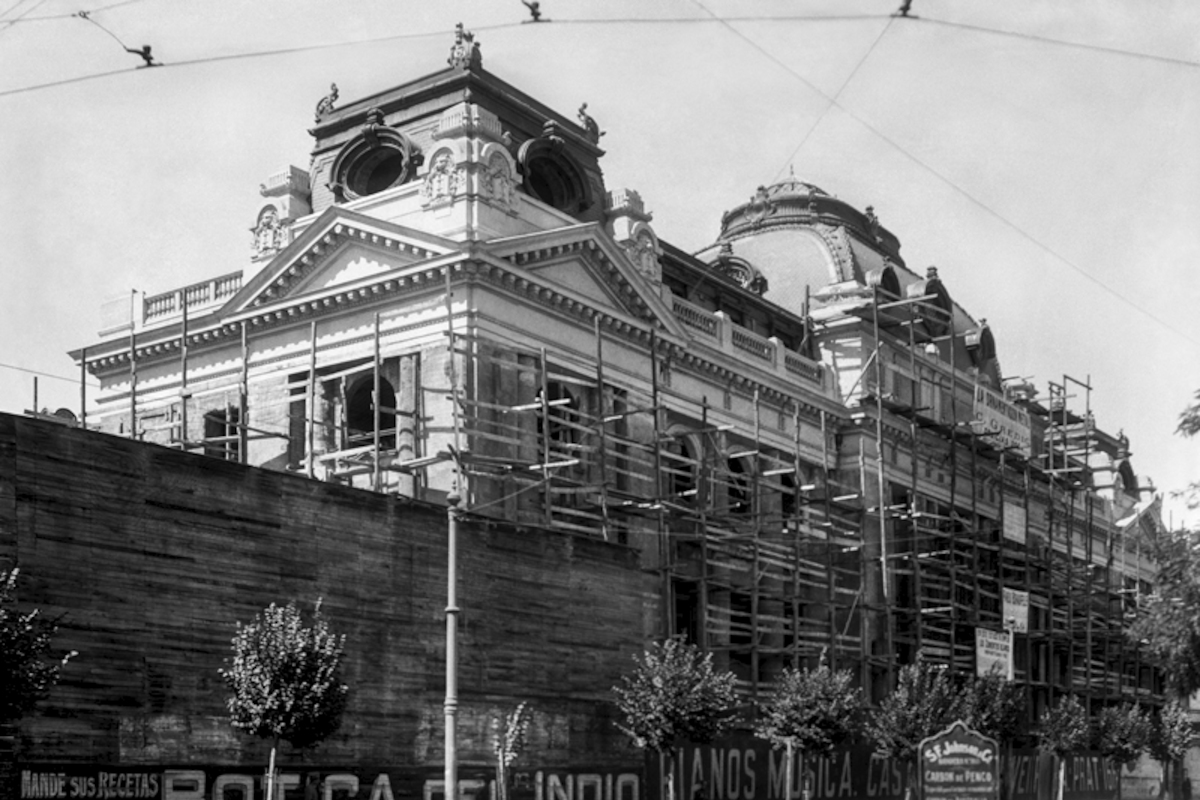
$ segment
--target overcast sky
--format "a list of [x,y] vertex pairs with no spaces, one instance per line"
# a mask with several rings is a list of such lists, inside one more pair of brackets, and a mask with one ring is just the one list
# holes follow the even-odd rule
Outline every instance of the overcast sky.
[[[1130,436],[1135,470],[1166,492],[1200,478],[1200,444],[1173,435],[1178,415],[1200,383],[1200,3],[1123,0],[965,2],[914,0],[915,19],[892,19],[898,0],[735,2],[716,0],[541,0],[548,23],[520,24],[529,14],[519,0],[448,2],[289,0],[0,0],[0,405],[0,411],[18,412],[32,405],[33,373],[39,371],[40,406],[79,408],[78,372],[64,352],[96,341],[101,301],[133,289],[155,293],[239,269],[247,263],[261,180],[288,163],[308,167],[313,107],[336,81],[343,103],[444,67],[456,21],[477,32],[485,68],[571,117],[583,101],[602,127],[606,184],[640,191],[660,237],[691,252],[714,241],[722,213],[789,171],[860,208],[873,204],[882,223],[900,238],[907,266],[919,273],[934,264],[953,298],[992,327],[1004,375],[1030,377],[1042,391],[1065,374],[1092,384],[1091,403],[1101,428]],[[117,40],[134,48],[149,44],[164,67],[142,70]],[[90,9],[91,21],[70,15]]]

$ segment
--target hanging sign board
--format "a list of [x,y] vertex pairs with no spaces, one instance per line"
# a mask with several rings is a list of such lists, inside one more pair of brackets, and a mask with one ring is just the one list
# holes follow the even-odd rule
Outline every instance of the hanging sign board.
[[1032,438],[1029,414],[1008,402],[999,394],[988,389],[981,385],[976,385],[975,390],[973,414],[976,431],[988,438],[999,448],[1014,448],[1024,459],[1032,458]]
[[957,721],[944,731],[921,742],[919,746],[919,775],[922,800],[999,800],[999,752],[996,741],[984,736],[969,728],[961,721]]
[[975,631],[977,675],[981,677],[996,671],[1009,680],[1013,680],[1012,635],[1010,631],[997,631],[976,627]]
[[1026,545],[1026,512],[1025,507],[1005,501],[1003,508],[1003,537],[1022,545]]
[[1028,633],[1029,592],[1013,589],[1003,588],[1003,617],[1005,629],[1017,633]]

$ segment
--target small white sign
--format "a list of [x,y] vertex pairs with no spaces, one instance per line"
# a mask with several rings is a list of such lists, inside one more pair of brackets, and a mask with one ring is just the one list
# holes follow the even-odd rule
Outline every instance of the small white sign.
[[1028,633],[1029,592],[1013,589],[1003,588],[1003,617],[1005,629],[1017,633]]
[[976,647],[977,676],[983,677],[993,672],[998,672],[1009,681],[1013,680],[1013,658],[1012,635],[1011,631],[995,631],[978,627],[975,629]]
[[1023,545],[1026,545],[1026,512],[1023,506],[1005,501],[1003,511],[1003,534],[1005,538]]
[[1029,414],[1008,402],[999,394],[977,384],[975,388],[974,407],[974,419],[979,433],[990,438],[1001,448],[1014,448],[1026,459],[1032,458],[1032,438]]

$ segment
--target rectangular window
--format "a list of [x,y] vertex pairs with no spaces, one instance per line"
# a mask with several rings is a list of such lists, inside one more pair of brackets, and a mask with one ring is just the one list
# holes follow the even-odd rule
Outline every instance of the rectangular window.
[[210,456],[238,462],[240,458],[239,408],[232,406],[227,406],[221,409],[210,410],[204,414],[204,454]]

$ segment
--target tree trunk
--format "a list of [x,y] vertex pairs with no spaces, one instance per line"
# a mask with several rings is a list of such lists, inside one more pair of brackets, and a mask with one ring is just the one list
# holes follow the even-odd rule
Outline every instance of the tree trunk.
[[666,800],[676,800],[675,781],[675,774],[674,776],[676,758],[675,747],[670,747],[667,752],[667,795]]
[[794,777],[793,772],[793,759],[794,749],[793,740],[790,738],[786,740],[785,786],[785,800],[792,800],[792,790]]
[[1065,770],[1066,756],[1057,756],[1058,760],[1057,770],[1058,772],[1058,778],[1056,788],[1056,796],[1055,800],[1064,800],[1065,790]]
[[264,800],[275,800],[275,773],[276,753],[278,745],[278,737],[273,741],[270,753],[267,777],[267,785]]

